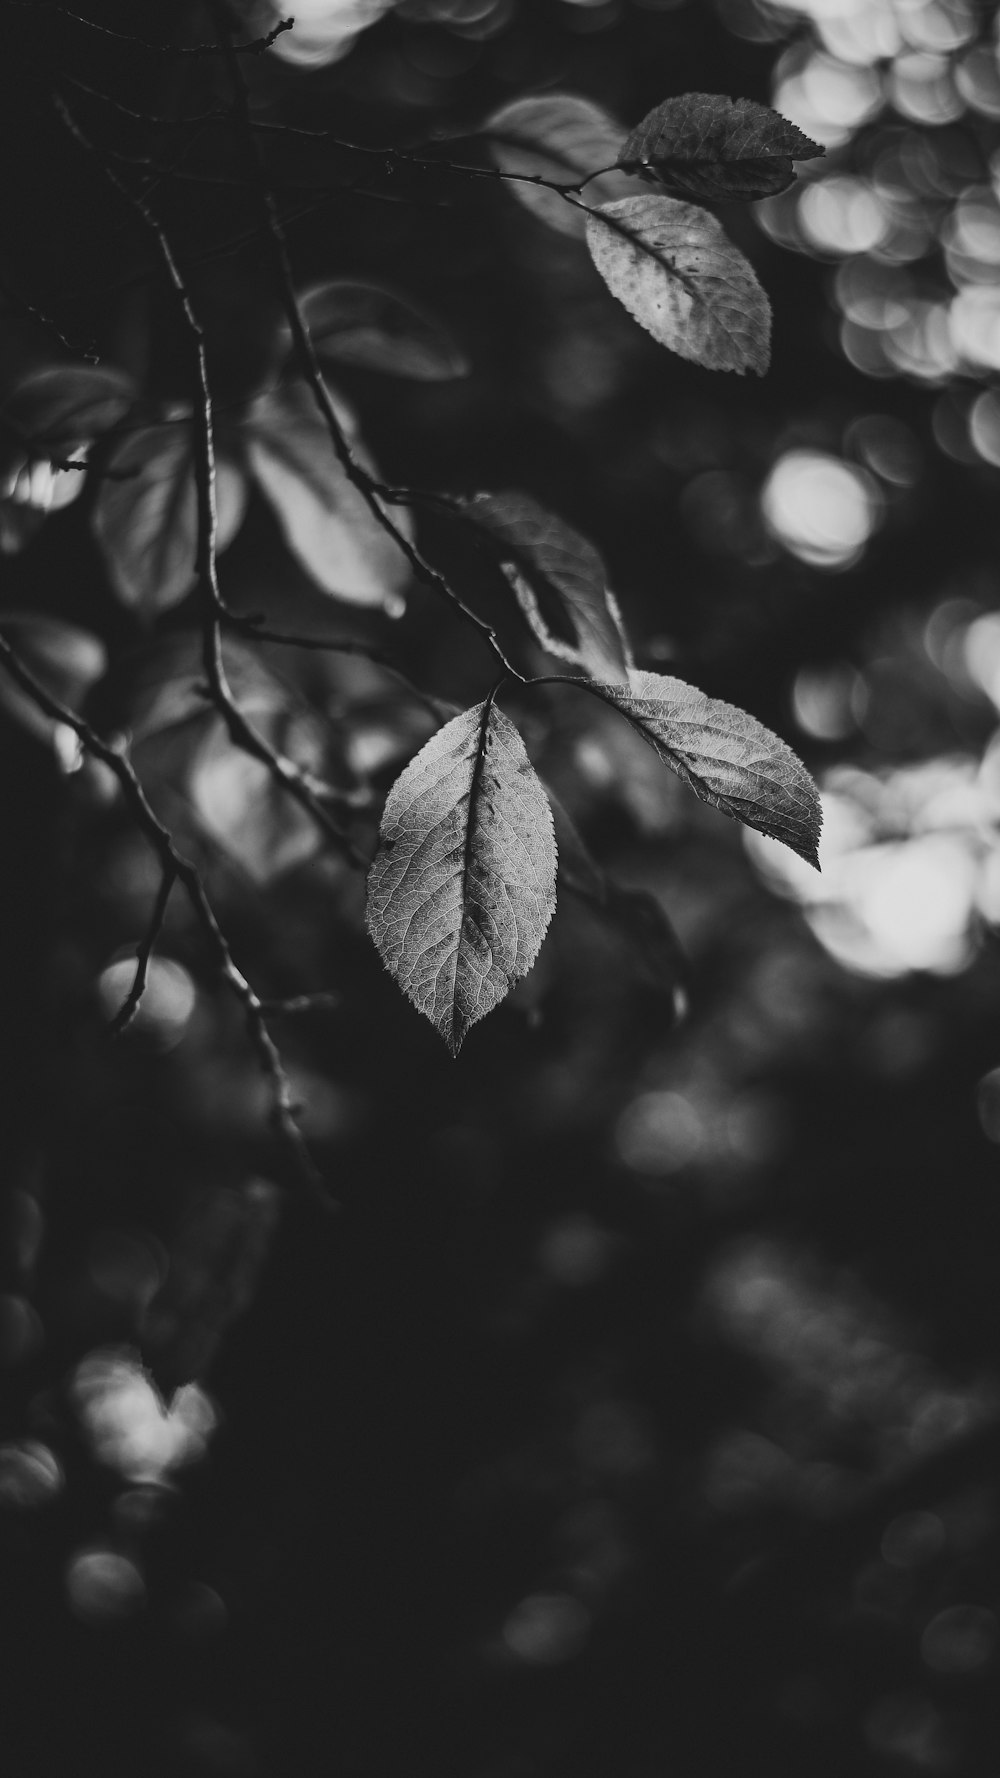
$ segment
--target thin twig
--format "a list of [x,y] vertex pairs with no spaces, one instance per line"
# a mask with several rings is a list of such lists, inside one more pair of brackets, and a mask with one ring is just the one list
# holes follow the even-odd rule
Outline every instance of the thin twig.
[[350,482],[362,496],[377,523],[387,532],[407,559],[417,579],[449,601],[477,631],[495,655],[506,674],[519,681],[522,677],[503,651],[493,627],[472,610],[438,570],[433,567],[387,513],[378,496],[375,482],[355,459],[332,402],[295,291],[293,275],[281,222],[269,187],[267,170],[253,126],[245,77],[232,51],[228,10],[222,0],[213,0],[213,11],[218,19],[220,37],[228,50],[227,63],[236,109],[242,123],[257,176],[256,197],[296,355],[326,427],[337,458]]
[[[54,13],[108,38],[154,53],[167,56],[190,57],[216,56],[221,52],[216,44],[184,46],[157,43],[117,31],[94,20],[78,14],[52,0],[2,0],[2,4],[22,10]],[[234,52],[240,54],[263,54],[279,36],[293,28],[294,18],[282,19],[266,36],[246,43],[234,45]]]
[[127,997],[108,1027],[109,1035],[118,1037],[129,1027],[139,1010],[146,988],[150,962],[162,929],[170,896],[177,879],[177,874],[173,867],[164,865],[147,932],[137,950],[134,978]]
[[252,618],[244,619],[229,611],[225,620],[243,634],[256,641],[314,652],[334,653],[365,659],[392,676],[440,722],[456,713],[454,707],[426,692],[381,651],[355,639],[312,637],[272,629]]
[[272,1122],[293,1159],[300,1178],[327,1210],[336,1207],[308,1150],[297,1122],[294,1094],[277,1047],[269,1031],[263,1003],[237,965],[211,905],[196,865],[178,848],[169,829],[159,820],[123,748],[104,739],[82,718],[56,698],[37,680],[4,637],[0,634],[0,666],[44,714],[72,729],[87,752],[107,767],[118,783],[131,816],[159,861],[164,875],[171,874],[182,886],[226,984],[243,1009],[249,1036],[273,1091]]
[[73,355],[95,364],[100,363],[100,355],[93,344],[77,345],[65,335],[55,321],[47,312],[14,289],[5,278],[0,281],[0,289],[14,312],[35,323],[47,331],[61,347]]
[[213,703],[221,715],[233,744],[257,759],[358,869],[367,869],[368,860],[318,800],[299,768],[276,752],[245,716],[228,684],[222,652],[221,619],[229,615],[219,590],[216,563],[215,457],[211,392],[208,377],[204,332],[192,306],[187,288],[166,234],[145,201],[130,191],[111,166],[107,166],[58,93],[53,99],[59,115],[76,140],[96,158],[108,180],[131,205],[154,238],[191,340],[198,397],[194,410],[197,519],[196,571],[203,607],[203,662]]

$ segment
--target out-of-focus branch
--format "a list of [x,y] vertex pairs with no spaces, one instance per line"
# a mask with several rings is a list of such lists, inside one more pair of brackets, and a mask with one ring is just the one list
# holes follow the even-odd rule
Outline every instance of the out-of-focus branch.
[[453,706],[425,691],[381,651],[355,639],[312,637],[272,629],[252,618],[243,619],[228,611],[226,621],[250,639],[279,646],[298,648],[306,651],[333,653],[365,659],[395,678],[415,700],[419,702],[439,721],[446,720],[457,711]]
[[297,1121],[297,1107],[288,1075],[268,1026],[263,1003],[237,965],[194,863],[178,849],[171,833],[156,814],[124,749],[102,738],[92,726],[52,695],[36,678],[4,637],[0,634],[0,667],[43,713],[73,730],[88,753],[107,767],[121,788],[126,807],[159,861],[164,877],[170,876],[181,884],[223,979],[243,1010],[248,1033],[261,1065],[273,1088],[272,1123],[295,1164],[297,1175],[326,1210],[337,1208],[310,1154]]
[[245,716],[229,686],[222,653],[221,620],[228,613],[219,591],[216,560],[215,462],[212,399],[207,369],[204,334],[167,236],[144,199],[131,192],[81,128],[58,93],[53,99],[66,128],[97,160],[108,180],[133,208],[155,240],[166,273],[175,295],[192,344],[197,399],[194,406],[195,464],[197,519],[196,572],[202,603],[202,654],[211,700],[223,718],[232,743],[262,763],[286,792],[305,810],[328,839],[338,846],[358,869],[366,869],[368,861],[317,798],[297,766],[277,753]]
[[518,680],[522,677],[506,657],[492,626],[472,610],[438,570],[434,569],[386,511],[377,494],[377,485],[355,458],[335,410],[296,295],[293,276],[282,226],[269,186],[267,168],[253,126],[246,83],[232,46],[230,16],[224,0],[212,0],[212,10],[217,20],[220,39],[227,51],[227,65],[237,114],[243,128],[254,167],[257,202],[297,360],[327,428],[336,456],[352,485],[358,490],[378,524],[387,532],[408,561],[418,581],[446,598],[477,631],[508,675]]
[[[121,32],[75,12],[53,0],[0,0],[4,6],[36,13],[46,12],[63,17],[100,35],[145,51],[170,57],[202,57],[219,55],[219,46],[215,44],[180,46],[153,42]],[[264,37],[232,46],[236,54],[263,54],[279,36],[294,27],[294,17],[280,20]]]
[[125,1000],[109,1026],[109,1036],[119,1036],[130,1026],[138,1011],[145,992],[150,962],[162,929],[170,896],[177,879],[177,874],[173,867],[164,865],[157,894],[146,933],[137,951],[133,983]]

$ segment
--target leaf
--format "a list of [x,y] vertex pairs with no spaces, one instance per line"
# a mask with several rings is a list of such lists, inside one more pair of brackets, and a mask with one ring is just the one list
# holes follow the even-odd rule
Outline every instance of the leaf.
[[[307,573],[324,591],[351,604],[380,607],[395,616],[402,611],[401,589],[409,582],[410,566],[401,548],[373,514],[361,493],[349,480],[334,451],[330,435],[309,388],[298,380],[257,397],[249,409],[243,430],[250,471],[275,512],[288,545]],[[392,523],[405,538],[412,539],[412,521],[405,509],[391,510]],[[361,466],[372,473],[373,465],[360,443],[351,437],[351,450]]]
[[[558,183],[574,183],[599,170],[607,169],[587,186],[587,202],[596,203],[621,197],[636,189],[632,179],[614,166],[626,129],[596,103],[573,94],[553,93],[514,100],[493,113],[482,127],[492,159],[501,172],[509,175],[536,176]],[[508,190],[544,223],[560,232],[583,238],[586,213],[546,187],[513,180]]]
[[822,820],[820,796],[810,775],[790,748],[751,716],[739,708],[712,698],[678,679],[632,669],[628,691],[609,685],[607,695],[660,757],[707,804],[786,845],[818,869],[817,850]]
[[687,962],[679,940],[659,901],[648,891],[621,886],[608,876],[591,854],[572,819],[560,801],[548,791],[554,817],[559,857],[559,889],[566,889],[594,907],[619,929],[638,957],[652,984],[671,999],[676,1020],[682,1017],[687,1007]]
[[[140,428],[124,437],[111,453],[93,512],[93,525],[115,588],[125,603],[149,615],[172,608],[191,591],[196,582],[197,516],[193,436],[190,421],[176,420]],[[238,467],[221,458],[216,465],[217,550],[225,549],[238,530],[245,512],[246,484]]]
[[67,457],[117,424],[132,405],[135,396],[133,383],[125,374],[112,368],[78,365],[44,367],[21,379],[0,406],[0,434],[16,455],[28,452],[39,458]]
[[[464,504],[464,511],[496,540],[504,559],[504,569],[540,646],[595,678],[620,683],[626,681],[630,656],[617,604],[606,583],[606,569],[596,550],[586,539],[527,495],[517,492],[481,493]],[[554,635],[546,622],[533,587],[537,581],[552,590],[567,615],[576,639],[573,645]]]
[[303,294],[299,303],[315,348],[322,358],[419,381],[436,382],[467,376],[471,364],[441,323],[408,298],[381,284],[342,278],[321,283]]
[[748,261],[727,237],[716,218],[696,207],[663,196],[645,195],[602,206],[601,213],[588,216],[587,240],[595,266],[614,296],[657,341],[682,356],[709,369],[766,372],[769,364],[770,305]]
[[785,118],[764,105],[742,98],[734,101],[724,96],[697,93],[669,98],[653,109],[629,135],[617,159],[622,168],[664,185],[681,196],[710,201],[749,200],[779,193],[795,182],[793,160],[820,157],[825,151]]
[[551,810],[516,728],[496,706],[484,702],[446,723],[416,756],[390,789],[382,821],[380,844],[368,880],[367,926],[385,966],[417,1009],[430,1020],[455,1056],[471,1026],[494,1008],[533,965],[555,907],[556,852]]
[[[207,694],[201,635],[197,632],[182,632],[156,638],[156,643],[128,661],[128,672],[120,694],[133,746],[158,739],[192,722],[210,723],[216,716]],[[295,691],[270,664],[264,665],[255,647],[227,636],[222,649],[227,680],[238,704],[255,725],[268,732],[295,703]]]
[[[191,802],[199,822],[257,885],[268,884],[316,856],[323,839],[313,819],[289,797],[264,763],[236,747],[216,721],[202,739],[192,759],[188,786]],[[294,727],[285,722],[272,726],[271,741],[284,756],[300,761],[301,745],[297,747]]]

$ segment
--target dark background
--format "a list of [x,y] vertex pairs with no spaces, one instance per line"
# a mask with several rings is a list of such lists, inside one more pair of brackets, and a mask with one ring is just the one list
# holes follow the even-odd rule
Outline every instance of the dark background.
[[[191,735],[148,723],[154,685],[171,697],[194,618],[183,603],[157,621],[122,606],[89,524],[93,487],[0,560],[3,611],[58,616],[101,638],[110,660],[86,707],[98,727],[134,729],[137,768],[198,858],[242,967],[268,995],[335,989],[339,1003],[281,1026],[308,1133],[342,1209],[330,1220],[298,1190],[266,1128],[267,1090],[177,897],[161,945],[177,969],[123,1040],[108,1040],[106,970],[141,939],[156,876],[99,769],[61,770],[51,736],[6,713],[0,774],[4,1221],[0,1351],[5,1370],[0,1519],[4,1769],[19,1778],[70,1774],[437,1774],[477,1778],[996,1771],[1000,1409],[997,1297],[997,997],[992,656],[1000,425],[989,402],[1000,353],[962,354],[919,318],[994,282],[991,159],[1000,144],[993,7],[876,5],[879,56],[836,54],[802,5],[426,1],[398,6],[333,62],[246,58],[256,115],[378,145],[460,135],[523,91],[579,91],[631,124],[667,93],[705,90],[768,100],[811,64],[820,112],[825,68],[880,92],[807,179],[857,178],[882,204],[883,234],[818,242],[789,198],[720,213],[772,297],[776,350],[768,378],[714,376],[658,349],[611,300],[578,242],[548,230],[501,186],[276,138],[269,153],[300,283],[345,273],[387,280],[445,317],[474,365],[467,380],[423,386],[355,370],[338,380],[388,478],[449,493],[521,486],[583,528],[604,553],[641,662],[741,704],[788,739],[845,807],[874,809],[867,844],[891,911],[874,913],[832,842],[828,923],[718,816],[695,803],[624,730],[567,701],[504,700],[603,864],[668,910],[689,959],[687,1019],[617,931],[565,896],[534,973],[453,1062],[384,974],[362,930],[360,884],[233,770],[214,816],[199,799]],[[42,7],[4,6],[4,377],[74,358],[30,310],[135,377],[149,408],[187,398],[184,340],[137,220],[54,116],[49,91],[68,75],[142,112],[183,117],[226,102],[218,59],[158,57]],[[269,374],[278,305],[245,191],[238,141],[219,127],[150,125],[62,84],[88,134],[158,210],[205,322],[219,427]],[[259,501],[220,566],[236,606],[379,643],[427,689],[460,703],[486,695],[491,664],[475,637],[420,590],[398,623],[334,604],[308,582]],[[359,842],[372,846],[381,795],[431,728],[390,682],[351,661],[268,659],[321,728],[322,770],[355,808]],[[761,488],[792,450],[852,465],[873,518],[868,545],[809,563],[762,517]],[[93,20],[163,43],[212,41],[199,8],[94,4]],[[140,1360],[166,1406],[214,1421],[188,1463],[157,1458]],[[860,344],[845,322],[845,268],[894,293]],[[969,887],[950,932],[921,848],[929,831],[949,836],[939,858]],[[93,1378],[141,1380],[101,1433]],[[499,593],[467,566],[474,596],[523,649]],[[430,517],[423,546],[462,572],[460,546]],[[980,258],[961,234],[963,205],[980,205]],[[305,216],[297,188],[341,182]],[[487,166],[481,143],[461,139],[450,158]]]

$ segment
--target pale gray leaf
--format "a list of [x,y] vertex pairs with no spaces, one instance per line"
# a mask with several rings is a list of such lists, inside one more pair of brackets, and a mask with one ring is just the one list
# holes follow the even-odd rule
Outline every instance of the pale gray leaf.
[[[110,456],[93,511],[93,528],[103,551],[112,583],[125,603],[151,615],[178,604],[195,586],[198,523],[192,427],[189,421],[176,420],[140,428],[121,439]],[[246,505],[246,484],[242,471],[222,458],[216,464],[217,550],[223,550],[238,530]]]
[[556,850],[550,806],[514,725],[496,706],[483,703],[447,722],[410,763],[390,790],[381,824],[380,843],[368,880],[367,925],[384,964],[412,1003],[430,1020],[454,1056],[471,1026],[497,1006],[533,965],[555,907]]
[[[482,126],[494,164],[505,174],[546,180],[560,184],[574,184],[605,168],[588,186],[585,195],[589,203],[609,201],[635,191],[637,183],[615,165],[626,129],[595,102],[573,94],[553,93],[516,99],[500,108]],[[586,213],[546,187],[518,181],[510,183],[510,192],[542,221],[559,232],[583,238]]]
[[[372,511],[361,492],[350,481],[335,452],[325,421],[308,386],[297,380],[263,393],[250,406],[244,424],[245,445],[251,472],[278,518],[288,546],[306,571],[323,590],[350,604],[380,607],[396,616],[403,609],[402,590],[410,579],[410,567],[402,549]],[[406,539],[412,539],[412,520],[404,508],[392,509],[391,522]],[[360,466],[371,473],[373,464],[358,439],[351,437],[351,450]]]
[[822,821],[821,799],[810,774],[790,748],[749,714],[672,677],[632,669],[627,691],[609,685],[605,692],[659,756],[704,801],[762,833],[785,844],[818,869],[817,851]]
[[303,293],[299,303],[316,351],[321,358],[420,381],[442,381],[467,376],[471,364],[442,323],[412,300],[389,287],[372,282],[341,278],[324,282]]
[[824,150],[777,112],[752,100],[699,93],[671,97],[653,109],[630,134],[618,156],[620,166],[666,186],[681,196],[707,201],[750,200],[782,192],[796,179],[792,161],[820,156]]
[[[608,587],[605,567],[595,547],[574,529],[529,496],[519,492],[481,493],[465,503],[464,511],[496,541],[507,577],[537,640],[543,648],[595,678],[622,684],[627,678],[629,652],[617,604]],[[538,601],[538,589],[550,588],[570,624],[575,640],[567,641],[553,632]]]
[[708,369],[766,372],[769,363],[770,305],[748,261],[726,235],[717,219],[702,209],[661,195],[645,195],[607,204],[587,218],[587,240],[595,266],[614,296],[659,343]]

